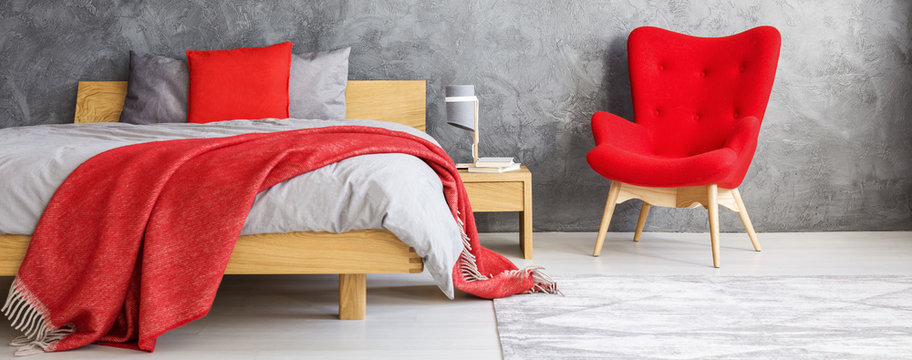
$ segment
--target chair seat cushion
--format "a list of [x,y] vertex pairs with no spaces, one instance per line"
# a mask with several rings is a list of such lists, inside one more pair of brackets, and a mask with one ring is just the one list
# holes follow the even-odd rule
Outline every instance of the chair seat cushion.
[[669,187],[692,186],[718,184],[725,189],[733,184],[726,183],[732,173],[736,169],[735,164],[738,160],[738,154],[730,148],[722,148],[695,155],[683,157],[666,157],[658,155],[628,150],[614,146],[610,143],[602,143],[588,153],[587,160],[592,168],[601,175],[609,179],[640,186],[659,187]]

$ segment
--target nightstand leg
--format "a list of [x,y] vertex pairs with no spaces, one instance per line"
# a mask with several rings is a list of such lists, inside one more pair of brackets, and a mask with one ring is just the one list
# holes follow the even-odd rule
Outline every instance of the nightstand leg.
[[523,182],[523,211],[519,214],[520,222],[520,248],[525,259],[532,259],[533,255],[533,245],[532,202],[532,186],[531,179]]
[[524,259],[532,259],[533,255],[532,226],[532,217],[531,211],[524,211],[519,213],[520,229],[519,235],[520,241],[520,248],[523,254]]

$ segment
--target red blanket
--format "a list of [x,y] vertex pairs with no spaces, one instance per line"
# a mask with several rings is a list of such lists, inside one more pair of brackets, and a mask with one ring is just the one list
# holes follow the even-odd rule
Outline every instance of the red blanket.
[[346,126],[251,134],[223,138],[162,141],[117,148],[95,156],[76,169],[58,189],[41,218],[2,312],[25,334],[13,341],[21,353],[75,349],[93,342],[153,351],[157,336],[203,316],[209,311],[228,261],[256,195],[267,188],[298,175],[352,156],[377,153],[406,153],[422,159],[439,175],[450,210],[463,228],[465,250],[453,270],[456,288],[481,297],[496,298],[524,292],[554,290],[553,284],[532,269],[520,270],[505,258],[480,246],[466,191],[451,160],[441,148],[428,141],[409,134],[376,128]]

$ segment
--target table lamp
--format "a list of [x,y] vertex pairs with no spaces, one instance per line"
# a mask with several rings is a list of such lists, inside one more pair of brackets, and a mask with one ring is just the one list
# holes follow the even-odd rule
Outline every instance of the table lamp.
[[446,116],[448,124],[467,130],[473,131],[473,144],[472,148],[473,164],[457,164],[457,167],[463,168],[473,166],[478,160],[478,144],[479,140],[478,123],[478,99],[474,93],[474,85],[453,85],[445,87]]

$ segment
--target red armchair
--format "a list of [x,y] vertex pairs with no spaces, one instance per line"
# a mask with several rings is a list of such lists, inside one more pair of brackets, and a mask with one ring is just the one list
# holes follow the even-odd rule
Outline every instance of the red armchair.
[[643,199],[643,204],[633,241],[639,241],[650,206],[694,208],[701,205],[708,208],[714,267],[719,267],[719,248],[718,205],[738,212],[756,251],[761,249],[737,187],[741,184],[756,150],[758,133],[769,98],[779,57],[780,34],[774,27],[762,26],[732,36],[716,38],[693,37],[653,27],[636,28],[628,37],[628,58],[635,123],[606,112],[594,113],[591,126],[597,146],[587,154],[587,161],[596,172],[612,181],[593,256],[599,255],[616,204],[632,199]]

